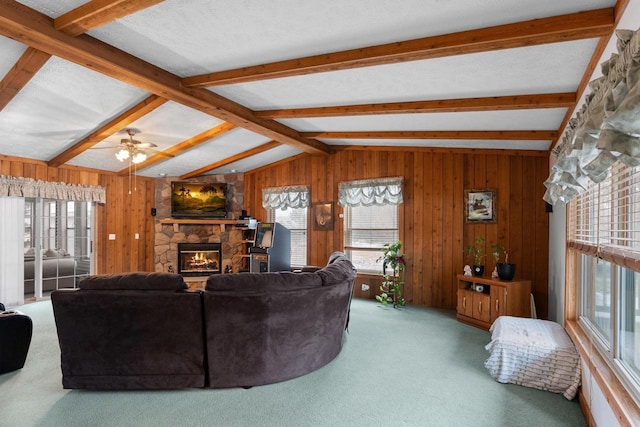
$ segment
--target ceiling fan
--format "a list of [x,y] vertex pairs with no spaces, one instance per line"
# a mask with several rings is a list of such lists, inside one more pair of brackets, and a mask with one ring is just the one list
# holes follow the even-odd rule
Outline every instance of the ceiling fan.
[[155,150],[149,150],[157,147],[157,145],[149,142],[142,142],[133,138],[137,131],[133,129],[125,129],[129,137],[121,139],[118,152],[116,154],[117,159],[122,162],[130,158],[132,163],[137,164],[147,160],[147,155],[145,151],[148,150],[158,152]]
[[143,142],[133,138],[139,131],[135,129],[124,129],[128,136],[127,138],[122,138],[116,147],[92,147],[95,148],[117,148],[118,150],[115,155],[118,160],[122,162],[129,159],[132,164],[136,164],[146,161],[148,154],[158,154],[169,157],[174,157],[174,155],[153,149],[157,147],[157,145],[150,142]]

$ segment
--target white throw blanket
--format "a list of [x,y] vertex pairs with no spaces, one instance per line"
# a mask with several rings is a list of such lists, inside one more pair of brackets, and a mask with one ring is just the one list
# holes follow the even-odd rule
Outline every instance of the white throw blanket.
[[581,371],[580,357],[572,341],[562,326],[554,322],[536,319],[500,316],[491,327],[492,341],[485,347],[491,354],[484,364],[494,379],[502,383],[511,383],[562,394],[570,401],[574,398],[580,385]]

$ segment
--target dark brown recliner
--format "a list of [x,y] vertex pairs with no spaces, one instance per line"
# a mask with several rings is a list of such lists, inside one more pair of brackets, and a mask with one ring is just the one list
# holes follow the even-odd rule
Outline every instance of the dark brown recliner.
[[4,305],[0,303],[0,374],[17,370],[23,368],[25,363],[29,348],[33,330],[32,321],[29,317],[18,311],[11,310],[5,311]]
[[205,383],[205,372],[202,311],[202,299],[200,293],[188,291],[181,275],[167,273],[128,273],[116,275],[92,276],[80,282],[78,290],[64,290],[54,291],[51,296],[61,351],[61,364],[64,388],[97,389],[170,389],[194,387],[203,387]]

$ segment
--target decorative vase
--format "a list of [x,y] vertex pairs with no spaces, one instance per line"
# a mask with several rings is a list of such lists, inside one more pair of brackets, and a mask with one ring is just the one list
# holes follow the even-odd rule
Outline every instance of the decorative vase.
[[473,268],[473,274],[476,276],[482,276],[484,273],[484,268],[486,268],[482,265],[474,265]]
[[512,280],[515,274],[516,264],[508,263],[497,263],[496,266],[498,273],[499,278],[502,280],[508,281]]

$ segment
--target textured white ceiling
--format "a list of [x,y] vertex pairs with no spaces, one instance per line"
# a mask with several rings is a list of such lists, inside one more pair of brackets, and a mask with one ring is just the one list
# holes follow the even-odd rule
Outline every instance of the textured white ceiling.
[[50,159],[78,140],[90,133],[93,128],[107,119],[117,115],[141,100],[144,95],[143,91],[79,66],[53,56],[7,106],[0,114],[0,153],[15,156],[21,156],[43,160]]
[[324,73],[268,80],[217,87],[211,90],[256,110],[334,105],[340,105],[458,98],[575,91],[596,44],[595,40],[580,41],[451,57]]
[[186,76],[305,56],[466,30],[611,6],[616,1],[604,0],[573,0],[560,2],[552,0],[405,0],[401,2],[389,0],[342,0],[304,1],[294,0],[246,1],[175,0],[164,2],[89,32],[93,36],[179,75]]
[[[613,6],[615,0],[466,0],[454,1],[432,0],[327,0],[323,1],[275,0],[267,2],[255,0],[168,0],[90,31],[89,35],[182,77],[293,58],[362,47]],[[254,110],[561,92],[575,92],[596,46],[596,39],[584,40],[307,75],[216,87],[209,89]],[[54,56],[0,113],[0,154],[49,160],[151,94]],[[505,130],[558,130],[566,113],[566,108],[466,113],[404,114],[278,120],[298,131]],[[170,101],[129,126],[140,131],[136,139],[157,144],[160,151],[220,124],[221,120]],[[186,152],[138,172],[146,176],[185,174],[268,142],[268,138],[240,128],[213,139]],[[548,150],[553,141],[344,140],[324,140],[331,145],[485,148],[529,150]],[[116,160],[113,146],[126,135],[120,132],[68,162],[75,165],[120,172],[126,165]],[[285,145],[209,172],[246,171],[302,152]],[[24,4],[54,19],[86,2],[82,0],[21,0]],[[8,72],[27,47],[23,43],[0,37],[0,79]],[[633,30],[639,26],[638,0],[632,0],[622,23]]]

